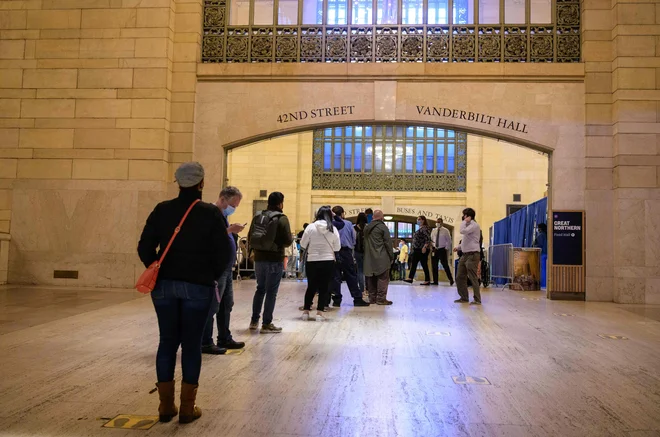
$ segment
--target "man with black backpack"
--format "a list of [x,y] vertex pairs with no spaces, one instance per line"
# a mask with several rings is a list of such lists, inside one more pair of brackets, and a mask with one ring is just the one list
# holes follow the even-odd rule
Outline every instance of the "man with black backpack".
[[284,194],[278,192],[274,192],[269,195],[267,210],[262,212],[253,218],[248,235],[249,247],[254,251],[255,267],[255,273],[257,285],[253,301],[253,311],[249,330],[258,330],[258,324],[263,306],[263,317],[261,333],[279,333],[283,330],[272,323],[276,299],[283,273],[284,267],[285,248],[291,245],[293,240],[288,219],[283,213]]

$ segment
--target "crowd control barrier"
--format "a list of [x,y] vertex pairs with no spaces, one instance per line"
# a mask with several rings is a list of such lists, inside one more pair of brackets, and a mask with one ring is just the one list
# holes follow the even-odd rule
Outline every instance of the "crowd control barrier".
[[490,269],[490,273],[493,283],[501,284],[503,283],[502,289],[514,285],[513,281],[514,271],[513,248],[513,244],[500,244],[490,246],[488,250],[489,254]]

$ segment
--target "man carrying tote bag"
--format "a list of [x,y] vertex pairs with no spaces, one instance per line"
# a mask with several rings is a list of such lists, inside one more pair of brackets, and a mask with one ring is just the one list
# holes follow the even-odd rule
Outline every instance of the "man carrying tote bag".
[[[156,360],[157,384],[160,400],[159,412],[160,420],[166,422],[178,414],[174,399],[174,377],[177,352],[180,345],[182,350],[182,375],[181,398],[179,423],[189,423],[201,416],[201,411],[195,404],[201,365],[201,350],[202,336],[215,289],[215,280],[221,275],[229,260],[231,248],[226,227],[218,207],[200,201],[204,184],[204,169],[198,162],[182,163],[174,175],[180,188],[178,197],[158,204],[148,217],[138,245],[138,253],[143,264],[149,269],[156,261],[157,279],[151,295],[158,319],[160,339]],[[169,250],[162,256],[169,245]]]

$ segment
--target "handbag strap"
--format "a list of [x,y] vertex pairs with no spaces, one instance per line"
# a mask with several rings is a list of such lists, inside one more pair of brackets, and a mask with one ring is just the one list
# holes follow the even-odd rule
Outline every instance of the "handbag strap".
[[323,234],[323,237],[330,247],[336,262],[336,254],[333,247],[331,243],[325,236],[325,234]]
[[174,232],[160,258],[158,265],[160,267],[173,242],[175,238],[178,234],[184,222],[193,208],[201,199],[196,199],[189,207],[181,220],[179,224],[175,229]]

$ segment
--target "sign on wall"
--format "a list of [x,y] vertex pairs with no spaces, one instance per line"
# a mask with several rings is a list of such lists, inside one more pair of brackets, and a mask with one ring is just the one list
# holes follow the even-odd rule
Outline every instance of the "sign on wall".
[[549,295],[550,299],[573,300],[585,300],[586,287],[584,261],[585,240],[584,223],[584,211],[553,211],[551,223],[552,237],[552,263],[550,279]]
[[583,254],[584,250],[583,245],[583,212],[579,211],[553,211],[552,229],[553,243],[553,265],[568,265],[575,266],[583,264]]

